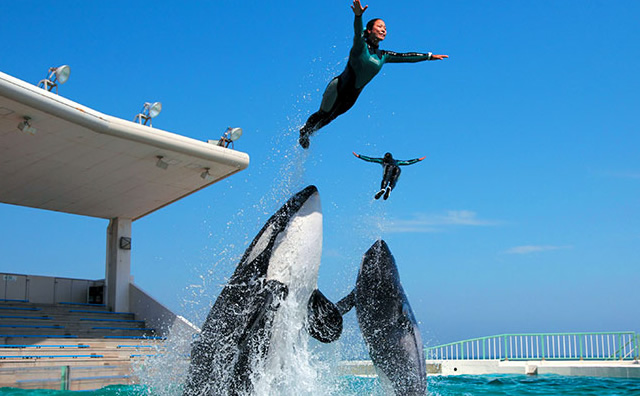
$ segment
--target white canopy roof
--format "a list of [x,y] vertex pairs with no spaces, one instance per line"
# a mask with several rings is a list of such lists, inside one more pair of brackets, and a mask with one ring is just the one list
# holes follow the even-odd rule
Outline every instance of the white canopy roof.
[[[119,217],[135,220],[246,168],[250,157],[244,153],[106,115],[0,72],[0,202],[107,219]],[[25,116],[30,117],[30,124],[37,130],[33,135],[18,129]],[[166,170],[156,166],[158,155],[170,165]],[[211,176],[204,180],[201,175],[207,167]]]

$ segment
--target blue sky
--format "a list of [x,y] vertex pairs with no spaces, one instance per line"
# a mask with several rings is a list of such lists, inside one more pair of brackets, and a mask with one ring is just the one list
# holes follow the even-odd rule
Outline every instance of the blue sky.
[[[451,56],[446,61],[387,65],[363,92],[354,108],[315,135],[307,153],[297,147],[297,129],[318,106],[326,83],[344,68],[353,35],[350,1],[299,2],[287,1],[246,3],[229,1],[176,3],[163,0],[151,3],[70,1],[64,10],[45,2],[22,1],[5,3],[0,18],[0,71],[36,84],[51,66],[70,64],[71,80],[59,89],[63,96],[110,115],[132,120],[144,101],[162,101],[163,111],[153,126],[200,140],[217,139],[227,126],[242,126],[244,134],[235,147],[252,156],[248,170],[133,223],[132,273],[138,285],[177,312],[196,321],[201,320],[244,249],[268,217],[292,193],[310,183],[319,186],[324,210],[324,249],[319,284],[324,293],[336,301],[352,288],[362,254],[378,238],[384,238],[394,253],[404,285],[426,341],[431,344],[509,332],[593,331],[640,330],[638,286],[640,279],[640,136],[638,127],[640,51],[640,4],[636,1],[524,1],[370,2],[364,18],[383,17],[389,32],[381,47],[397,51],[430,51]],[[96,279],[104,277],[106,221],[0,204],[1,271]],[[352,150],[373,157],[389,151],[402,160],[427,155],[423,162],[406,168],[388,202],[372,200],[381,178],[381,167],[355,159]]]

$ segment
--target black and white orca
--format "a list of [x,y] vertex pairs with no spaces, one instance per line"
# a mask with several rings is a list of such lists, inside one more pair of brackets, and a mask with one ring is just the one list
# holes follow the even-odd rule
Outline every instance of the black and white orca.
[[387,395],[425,395],[427,386],[426,381],[426,364],[421,335],[411,307],[401,284],[395,260],[387,244],[382,240],[377,240],[364,255],[353,291],[336,304],[343,315],[354,307],[361,332],[369,350],[370,356],[382,385]]
[[184,387],[184,396],[207,395],[226,395],[249,394],[252,390],[252,381],[261,374],[251,371],[258,361],[269,354],[272,341],[272,326],[283,303],[294,307],[294,313],[288,312],[298,323],[291,324],[306,329],[311,336],[323,342],[332,342],[339,338],[342,331],[342,317],[336,306],[316,289],[322,248],[322,214],[319,195],[315,186],[308,186],[288,200],[265,224],[245,252],[232,276],[216,300],[203,326],[198,339],[193,343],[190,368]]

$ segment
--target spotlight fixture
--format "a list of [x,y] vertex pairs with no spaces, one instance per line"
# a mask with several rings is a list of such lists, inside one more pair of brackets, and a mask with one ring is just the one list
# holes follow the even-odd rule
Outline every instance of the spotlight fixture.
[[58,95],[58,84],[64,84],[68,80],[70,73],[70,67],[67,65],[61,65],[63,66],[49,68],[48,74],[47,78],[44,79],[39,82],[38,86],[50,92],[55,86],[56,92]]
[[151,102],[145,102],[142,109],[140,113],[135,116],[134,121],[145,125],[149,122],[149,126],[152,127],[151,119],[159,115],[162,110],[162,104],[159,102],[149,103]]
[[213,175],[210,174],[210,168],[208,167],[206,167],[200,175],[200,177],[206,181],[210,181],[213,180]]
[[165,157],[161,156],[157,156],[156,158],[157,158],[156,166],[164,170],[165,170],[168,168],[169,164],[162,159]]
[[37,131],[37,129],[30,124],[31,117],[27,116],[23,116],[23,121],[19,123],[17,127],[20,131],[34,135]]
[[234,148],[233,143],[237,140],[242,136],[242,128],[236,127],[228,127],[226,131],[225,131],[220,139],[217,143],[218,146],[222,146],[226,148],[230,145]]

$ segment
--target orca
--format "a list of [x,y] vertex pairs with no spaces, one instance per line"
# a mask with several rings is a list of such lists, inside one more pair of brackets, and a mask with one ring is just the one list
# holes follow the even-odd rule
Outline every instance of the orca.
[[394,395],[425,395],[427,386],[426,381],[426,363],[421,335],[411,307],[401,284],[395,260],[387,244],[382,240],[378,240],[368,250],[363,257],[354,289],[336,305],[343,315],[355,306],[358,323],[381,384],[385,389],[385,394]]
[[184,396],[207,395],[227,395],[250,394],[253,388],[251,383],[261,375],[252,370],[261,359],[265,359],[270,351],[273,324],[282,303],[295,304],[297,324],[319,341],[327,343],[338,339],[342,331],[342,316],[335,305],[316,288],[322,248],[322,214],[317,187],[310,185],[291,197],[265,224],[244,253],[233,274],[218,296],[203,325],[199,336],[192,344],[191,361],[183,392]]

